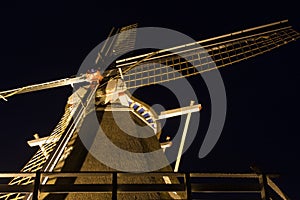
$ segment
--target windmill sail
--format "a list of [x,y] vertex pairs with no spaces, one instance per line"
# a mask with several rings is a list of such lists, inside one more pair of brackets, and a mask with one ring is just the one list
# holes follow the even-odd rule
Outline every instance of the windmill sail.
[[95,63],[97,64],[106,57],[121,55],[134,49],[135,45],[136,37],[136,29],[138,25],[139,24],[133,24],[131,25],[125,26],[119,29],[112,28],[112,29],[109,35],[105,41],[99,53],[98,52],[98,57],[96,58]]
[[[69,101],[65,108],[65,112],[61,119],[50,135],[40,146],[40,148],[33,156],[26,165],[22,168],[21,172],[34,172],[41,171],[46,172],[59,171],[63,165],[65,160],[68,156],[73,148],[72,145],[77,137],[77,132],[80,127],[89,106],[92,97],[93,97],[96,90],[96,87],[92,89],[85,87],[86,88],[81,88],[75,93],[69,97]],[[34,177],[16,177],[9,182],[9,185],[26,185],[34,183]],[[0,199],[23,199],[30,196],[23,193],[11,193],[0,196]],[[85,100],[84,106],[79,99]],[[47,178],[41,181],[44,182],[50,181]],[[74,100],[74,97],[77,97],[77,100]]]
[[[136,65],[123,76],[128,89],[160,83],[194,75],[223,67],[260,55],[291,42],[299,39],[300,34],[287,24],[287,20],[278,22],[229,34],[176,47],[133,57],[117,61],[117,67],[121,68],[125,71],[135,65]],[[156,56],[148,56],[152,54]]]
[[111,54],[116,55],[121,55],[129,51],[134,49],[135,45],[136,37],[136,32],[137,24],[131,24],[133,25],[126,26],[121,28],[119,33],[117,37],[111,50]]

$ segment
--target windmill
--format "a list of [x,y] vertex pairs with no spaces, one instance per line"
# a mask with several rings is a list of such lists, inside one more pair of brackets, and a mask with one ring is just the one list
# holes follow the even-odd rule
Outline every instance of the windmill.
[[[82,165],[75,169],[69,166],[74,166],[75,148],[78,143],[78,133],[85,128],[85,120],[89,112],[91,102],[96,105],[96,111],[109,115],[112,110],[117,111],[126,110],[131,112],[140,123],[146,124],[156,135],[147,142],[159,145],[157,139],[160,135],[159,123],[155,122],[159,116],[149,107],[128,94],[128,90],[145,86],[153,85],[199,74],[230,65],[267,52],[293,41],[299,38],[299,33],[287,25],[287,21],[282,21],[245,30],[175,47],[171,49],[165,49],[142,54],[118,59],[104,71],[89,71],[74,78],[63,79],[0,92],[0,96],[5,102],[13,95],[68,85],[75,85],[76,91],[68,100],[64,115],[49,137],[41,138],[36,134],[34,140],[27,142],[32,146],[39,146],[39,150],[21,171],[26,172],[44,171],[49,172],[65,170],[87,170],[87,165]],[[113,36],[113,29],[110,37],[95,59],[95,63],[101,65],[101,62],[105,62],[105,58],[114,55],[120,55],[134,47],[136,24],[118,30],[118,37]],[[30,184],[35,180],[31,177],[16,177],[9,184]],[[30,198],[32,194],[15,193],[2,196],[0,197],[6,199],[15,199]],[[45,177],[40,181],[44,184],[60,180]],[[103,124],[109,116],[101,116]],[[83,162],[93,158],[84,156]],[[191,106],[186,109],[199,108],[199,104],[195,107]],[[199,43],[206,50],[198,49]],[[187,57],[188,61],[182,58],[181,54]],[[107,104],[123,106],[102,106]],[[95,170],[103,169],[102,165]],[[170,112],[175,115],[176,111]],[[76,88],[76,84],[81,86]]]

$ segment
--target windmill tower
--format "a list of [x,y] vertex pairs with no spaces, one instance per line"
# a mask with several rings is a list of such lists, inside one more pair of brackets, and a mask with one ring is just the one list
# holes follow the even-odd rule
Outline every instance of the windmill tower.
[[[32,146],[39,146],[39,150],[23,168],[21,172],[34,172],[39,171],[46,172],[115,171],[116,169],[101,162],[87,150],[93,149],[109,160],[110,156],[119,161],[115,166],[135,166],[136,168],[129,167],[130,171],[143,171],[145,166],[150,167],[158,162],[169,163],[162,150],[152,160],[144,159],[132,161],[117,154],[111,155],[105,153],[108,146],[96,142],[105,140],[97,131],[93,129],[91,124],[95,113],[103,131],[112,143],[124,150],[138,153],[142,153],[160,150],[162,146],[159,142],[160,133],[159,116],[151,108],[128,93],[132,89],[170,81],[199,74],[230,65],[267,52],[293,41],[297,40],[300,36],[293,28],[287,25],[287,21],[282,21],[208,39],[171,48],[173,53],[168,49],[146,53],[136,56],[130,56],[118,60],[105,71],[90,71],[75,78],[64,79],[20,88],[6,91],[0,93],[2,99],[6,100],[11,96],[18,94],[67,85],[80,85],[70,97],[66,106],[64,115],[49,137],[39,138],[37,134],[33,140],[27,143]],[[96,64],[100,64],[106,56],[119,55],[134,47],[136,25],[132,25],[117,31],[121,33],[116,37],[112,36],[103,47],[96,58]],[[95,176],[91,178],[52,178],[48,176],[41,178],[41,184],[79,183],[86,183],[91,182],[106,183],[109,179]],[[43,199],[108,199],[112,196],[105,194],[52,194],[44,193],[39,197]],[[135,194],[129,195],[120,194],[119,198],[130,199],[135,198],[139,199],[186,198],[184,194],[163,192],[158,193]],[[136,138],[128,134],[119,127],[121,122],[132,133],[136,132],[136,125],[128,123],[123,119],[128,119],[129,112],[135,123],[146,127],[142,131],[152,137],[142,138]],[[167,181],[161,177],[142,177],[129,180],[134,184],[147,183],[166,183]],[[34,177],[16,177],[8,184],[15,185],[26,185],[34,182]],[[31,199],[33,194],[11,193],[0,197],[4,199]],[[92,139],[88,147],[79,135],[86,134]],[[165,167],[157,170],[169,172],[173,171],[170,165],[165,165]],[[176,178],[169,176],[170,182],[177,182]],[[206,50],[198,49],[199,43]],[[186,59],[178,55],[184,55]]]

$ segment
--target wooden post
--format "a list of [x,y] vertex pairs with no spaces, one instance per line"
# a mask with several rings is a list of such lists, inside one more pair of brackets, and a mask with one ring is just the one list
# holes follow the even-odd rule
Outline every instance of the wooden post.
[[192,200],[192,195],[191,184],[190,175],[189,173],[185,173],[185,182],[186,186],[187,200]]
[[38,200],[40,191],[40,183],[41,175],[40,171],[37,171],[36,174],[34,184],[34,188],[33,193],[32,200]]
[[261,199],[264,200],[269,200],[268,187],[267,179],[265,174],[260,174],[259,176],[259,180],[261,191]]
[[112,200],[117,200],[117,189],[118,185],[117,178],[117,172],[113,172],[112,177],[112,187],[113,185],[112,190]]

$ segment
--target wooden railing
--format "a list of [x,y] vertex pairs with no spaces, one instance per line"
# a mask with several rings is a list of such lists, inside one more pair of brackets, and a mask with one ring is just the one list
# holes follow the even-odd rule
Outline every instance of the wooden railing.
[[[85,193],[110,193],[111,199],[116,200],[121,193],[128,193],[174,192],[183,193],[184,199],[193,199],[197,198],[212,199],[222,199],[229,194],[231,198],[246,199],[282,199],[287,200],[288,198],[271,179],[275,178],[279,175],[250,173],[182,173],[164,172],[142,173],[108,172],[78,172],[74,173],[58,172],[36,172],[34,173],[0,173],[0,179],[23,177],[29,177],[34,179],[34,182],[28,185],[13,185],[1,184],[0,191],[0,199],[9,199],[14,199],[12,193],[16,194],[21,193],[29,199],[38,200],[42,193],[54,194]],[[41,182],[45,177],[52,178],[68,179],[73,178],[79,178],[89,180],[90,177],[105,177],[106,182],[98,183],[89,183],[85,181],[85,184],[69,183],[49,184],[50,183],[42,184]],[[130,180],[140,177],[154,177],[158,179],[168,176],[175,183],[164,184],[160,183],[146,184],[132,184]],[[11,194],[8,198],[7,194]]]

